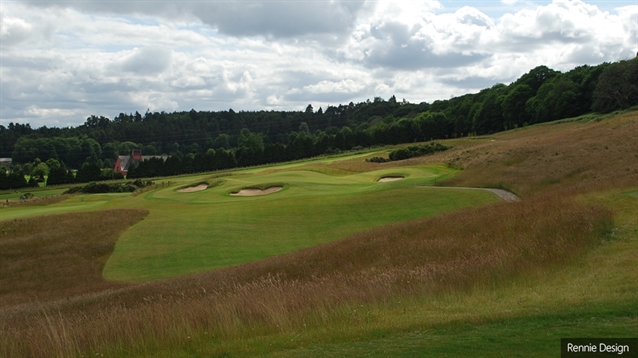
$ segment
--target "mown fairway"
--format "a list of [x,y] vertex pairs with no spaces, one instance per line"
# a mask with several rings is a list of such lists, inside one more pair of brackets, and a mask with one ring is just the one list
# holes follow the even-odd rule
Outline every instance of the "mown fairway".
[[[104,272],[105,278],[118,281],[139,281],[174,276],[240,264],[343,238],[360,231],[389,223],[433,215],[467,206],[484,204],[498,199],[493,194],[485,192],[464,192],[456,190],[435,190],[416,187],[433,184],[434,180],[455,172],[440,166],[421,166],[391,169],[348,175],[330,175],[319,172],[290,168],[284,171],[272,170],[256,173],[233,173],[233,175],[206,179],[211,183],[222,182],[206,190],[187,193],[177,191],[188,181],[150,192],[133,199],[133,206],[148,209],[151,213],[143,222],[131,228],[120,238]],[[228,194],[246,187],[263,185],[270,183],[281,184],[285,189],[268,195],[249,197],[236,197]],[[404,175],[405,179],[387,183],[378,183],[377,179],[390,173]],[[207,177],[193,177],[191,183],[195,184]]]

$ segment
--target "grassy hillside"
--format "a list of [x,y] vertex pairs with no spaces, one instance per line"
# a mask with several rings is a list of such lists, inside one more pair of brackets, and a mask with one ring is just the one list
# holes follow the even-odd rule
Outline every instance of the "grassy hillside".
[[[150,192],[138,198],[133,205],[150,209],[151,213],[145,221],[127,231],[120,239],[103,272],[107,279],[122,281],[138,281],[182,275],[186,273],[199,272],[253,261],[330,241],[339,240],[366,229],[391,223],[425,217],[471,205],[481,205],[498,199],[493,194],[485,192],[435,191],[416,187],[420,185],[431,184],[437,179],[455,171],[439,166],[416,166],[346,175],[328,175],[323,173],[293,168],[274,172],[248,174],[239,173],[207,181],[219,183],[205,190],[186,193],[177,191],[175,186]],[[282,191],[263,196],[242,197],[230,196],[231,192],[260,185],[266,186],[283,185]],[[396,172],[406,177],[402,180],[390,183],[379,183],[375,181],[386,174]]]
[[[88,355],[182,357],[213,356],[236,357],[247,356],[559,356],[560,337],[584,336],[628,337],[638,332],[638,153],[634,138],[638,133],[638,112],[595,121],[577,121],[524,128],[486,138],[453,140],[454,150],[426,157],[385,164],[365,163],[362,156],[232,172],[232,176],[171,178],[171,186],[136,196],[81,196],[44,207],[2,209],[3,225],[26,225],[31,213],[92,204],[94,208],[147,208],[150,212],[146,218],[123,233],[106,267],[105,274],[134,281],[166,276],[251,261],[246,264],[150,282],[91,289],[79,295],[67,289],[34,304],[0,306],[0,356],[77,356]],[[509,188],[524,199],[517,203],[494,202],[492,194],[478,191],[432,190],[416,186],[435,183],[449,185]],[[233,197],[229,194],[243,187],[282,185],[284,190],[262,197]],[[175,189],[204,182],[217,185],[203,191],[182,194]],[[18,229],[5,231],[0,243],[24,241]],[[384,175],[404,175],[404,180],[388,183],[375,182]],[[451,168],[463,169],[457,175]]]

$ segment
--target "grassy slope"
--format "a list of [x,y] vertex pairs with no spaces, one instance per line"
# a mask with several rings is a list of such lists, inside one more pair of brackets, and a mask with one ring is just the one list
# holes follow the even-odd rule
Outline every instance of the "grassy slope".
[[[392,356],[397,357],[425,356],[438,357],[493,357],[497,356],[518,357],[560,357],[560,337],[636,337],[638,330],[638,200],[635,196],[638,191],[609,190],[587,198],[614,208],[616,229],[611,239],[563,269],[544,272],[542,276],[524,275],[507,284],[476,289],[471,294],[455,295],[417,300],[394,301],[391,309],[366,306],[358,309],[371,312],[372,319],[365,323],[345,322],[324,329],[300,333],[304,339],[294,335],[261,337],[227,346],[222,342],[210,353],[233,352],[233,356],[251,356],[240,352],[264,352],[263,356],[282,357],[317,357],[324,356],[355,357],[359,356],[378,357]],[[340,332],[327,335],[326,331]],[[287,340],[298,340],[294,345]]]
[[[334,314],[340,318],[321,328],[295,331],[287,334],[271,335],[201,345],[197,352],[233,356],[250,356],[258,352],[265,356],[379,356],[482,356],[486,357],[501,356],[558,356],[560,337],[635,337],[638,330],[638,163],[638,150],[634,139],[638,134],[638,114],[634,112],[599,122],[574,122],[557,125],[545,125],[500,134],[487,141],[457,141],[460,148],[431,158],[407,161],[412,164],[442,161],[467,170],[450,181],[448,185],[487,186],[507,187],[524,196],[545,192],[571,196],[582,202],[601,204],[615,212],[615,227],[610,240],[560,270],[545,271],[538,275],[523,275],[508,284],[476,288],[471,294],[457,294],[413,300],[398,298],[387,306],[366,305]],[[192,350],[169,350],[169,355],[194,356]],[[368,313],[366,320],[356,319],[355,309]]]
[[[303,253],[274,258],[258,263],[206,274],[136,286],[91,305],[71,304],[60,312],[83,312],[91,316],[98,313],[110,317],[81,327],[93,341],[102,324],[111,335],[128,321],[124,330],[145,327],[131,317],[139,313],[157,331],[145,333],[131,344],[120,343],[100,348],[98,340],[88,353],[107,352],[123,356],[242,356],[532,356],[558,356],[558,338],[568,336],[634,336],[638,329],[638,269],[638,151],[634,140],[638,134],[638,117],[635,112],[597,122],[540,126],[500,134],[487,141],[456,141],[460,148],[433,157],[408,160],[404,165],[421,165],[433,162],[444,162],[467,169],[449,183],[457,185],[508,186],[529,201],[560,197],[572,203],[563,207],[565,213],[577,215],[592,204],[601,204],[615,212],[615,228],[612,235],[600,244],[565,263],[534,267],[512,278],[488,283],[477,281],[475,288],[447,292],[410,294],[398,283],[383,300],[371,302],[348,301],[304,314],[294,313],[289,317],[276,312],[276,300],[267,300],[275,291],[258,291],[278,262],[297,268],[307,259],[293,260]],[[234,311],[241,316],[222,316],[207,322],[206,314],[218,309],[225,296],[207,302],[202,286],[228,291],[239,306]],[[338,174],[363,171],[365,164],[336,162],[329,165],[322,163],[312,164],[313,170]],[[266,314],[264,322],[251,323],[250,316],[240,318],[255,300],[259,309],[251,314]],[[485,228],[474,232],[489,232],[499,223],[497,212],[485,224]],[[344,269],[353,266],[347,261],[335,261],[323,254],[329,264]],[[297,293],[289,289],[275,297],[295,299]],[[576,238],[587,225],[567,228]],[[48,333],[53,340],[59,332],[53,323]],[[388,254],[388,259],[402,262],[404,256]],[[332,290],[318,290],[313,297],[331,294]],[[251,290],[268,294],[241,297]],[[533,227],[512,232],[522,234],[536,231]],[[575,221],[567,214],[563,228]],[[458,226],[458,218],[447,222],[442,224]],[[552,220],[554,209],[541,216]],[[137,198],[133,206],[138,205],[149,198]],[[178,324],[193,321],[191,328]],[[513,206],[503,206],[506,214]],[[145,303],[135,310],[138,301]],[[548,192],[547,198],[537,197]],[[197,306],[200,311],[187,308]]]
[[[268,356],[446,356],[453,357],[476,356],[490,357],[497,356],[559,356],[560,337],[636,337],[638,325],[638,150],[635,139],[638,134],[638,113],[632,112],[599,122],[574,122],[557,125],[543,125],[496,135],[489,141],[466,142],[464,148],[416,162],[443,161],[467,170],[449,181],[447,185],[488,186],[507,187],[522,195],[534,195],[541,192],[549,192],[553,195],[576,195],[577,200],[602,205],[614,211],[615,228],[611,239],[565,268],[545,272],[540,276],[523,276],[508,284],[477,289],[470,295],[452,295],[439,300],[408,302],[365,325],[375,327],[358,332],[343,325],[336,325],[333,331],[350,332],[348,337],[315,332],[308,336],[321,337],[318,344],[310,340],[297,344],[288,344],[283,337],[265,337],[241,342]],[[215,351],[241,352],[252,351],[235,346],[221,348]]]
[[[179,193],[172,187],[147,193],[139,198],[135,205],[152,210],[147,220],[127,231],[120,239],[105,268],[105,277],[112,280],[125,281],[139,281],[173,276],[219,268],[256,260],[327,242],[341,239],[360,231],[389,223],[433,215],[471,205],[480,205],[496,200],[494,195],[484,192],[437,191],[414,187],[418,185],[432,184],[436,178],[449,175],[453,170],[434,166],[391,169],[344,176],[334,176],[312,171],[291,169],[272,173],[239,174],[223,178],[224,183],[207,190],[189,193]],[[285,189],[280,192],[264,196],[248,197],[230,197],[229,192],[262,183],[285,183]],[[390,172],[405,175],[406,179],[390,183],[377,183],[376,179]]]

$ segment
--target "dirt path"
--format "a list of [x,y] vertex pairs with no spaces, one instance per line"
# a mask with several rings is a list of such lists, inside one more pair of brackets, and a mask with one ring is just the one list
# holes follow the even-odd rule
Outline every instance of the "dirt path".
[[520,197],[511,192],[501,189],[484,188],[462,187],[452,187],[430,186],[418,186],[421,188],[433,188],[452,189],[475,190],[482,190],[491,192],[495,194],[505,201],[514,202],[521,201]]

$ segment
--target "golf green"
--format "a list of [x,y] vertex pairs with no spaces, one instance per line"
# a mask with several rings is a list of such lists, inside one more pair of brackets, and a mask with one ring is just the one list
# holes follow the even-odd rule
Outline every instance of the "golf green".
[[[416,166],[389,169],[343,176],[338,176],[291,168],[281,171],[265,171],[254,173],[240,173],[208,180],[217,184],[204,190],[180,192],[189,182],[182,182],[132,198],[126,206],[144,208],[150,211],[149,216],[125,232],[120,238],[104,270],[105,279],[136,282],[176,276],[236,265],[344,238],[357,232],[386,224],[428,216],[497,200],[494,194],[480,191],[434,190],[416,187],[435,183],[435,179],[454,174],[454,170],[441,166]],[[282,186],[282,190],[267,195],[251,196],[234,196],[230,194],[249,187],[265,189],[270,186]],[[377,180],[386,176],[402,176],[401,180],[382,183]],[[192,185],[201,184],[204,177],[192,177]]]

